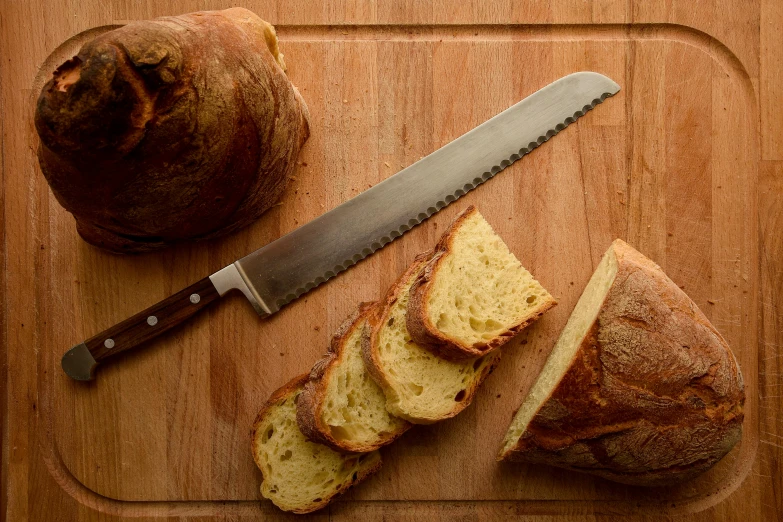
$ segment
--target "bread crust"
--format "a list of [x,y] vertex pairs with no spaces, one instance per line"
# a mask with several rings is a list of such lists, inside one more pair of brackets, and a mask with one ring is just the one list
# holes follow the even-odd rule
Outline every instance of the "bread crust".
[[[365,329],[362,341],[362,354],[369,374],[384,391],[388,399],[389,393],[393,393],[393,387],[380,363],[378,351],[378,341],[380,333],[387,321],[392,308],[400,294],[411,279],[416,276],[427,261],[431,259],[433,252],[429,251],[418,255],[408,268],[390,288],[373,313],[367,318],[369,327]],[[492,373],[500,358],[500,351],[491,355],[494,359],[482,371],[478,378],[465,391],[465,396],[463,400],[455,403],[455,407],[444,416],[436,418],[428,418],[414,417],[401,411],[389,411],[394,415],[402,418],[414,424],[430,424],[453,417],[470,405],[477,390],[486,377]]]
[[340,361],[341,357],[344,352],[345,344],[359,326],[366,327],[365,319],[374,312],[375,302],[359,303],[358,308],[345,320],[332,337],[329,349],[322,359],[315,363],[297,403],[297,422],[302,433],[310,440],[324,444],[338,451],[363,453],[375,450],[394,441],[412,426],[405,420],[401,430],[387,433],[374,444],[363,444],[334,438],[329,427],[323,420],[322,412],[328,384],[333,370]]
[[743,419],[744,385],[737,363],[727,343],[690,298],[654,263],[622,241],[613,242],[618,264],[617,274],[595,322],[580,346],[563,378],[540,407],[515,445],[498,459],[547,464],[592,474],[622,483],[647,486],[671,485],[693,478],[713,466],[740,440]]
[[237,8],[222,11],[207,11],[132,23],[100,35],[82,47],[77,56],[60,66],[44,87],[38,99],[34,122],[41,141],[38,153],[40,167],[59,203],[75,216],[78,232],[87,242],[120,254],[158,249],[175,242],[208,239],[226,234],[253,222],[282,196],[300,149],[309,135],[307,107],[284,73],[282,57],[273,55],[274,28],[248,10]]
[[[274,392],[261,408],[254,422],[251,432],[251,447],[254,460],[262,475],[262,483],[265,479],[262,465],[258,460],[259,447],[256,441],[260,439],[257,432],[269,411],[284,399],[288,398],[305,385],[309,378],[309,374],[302,374],[292,379]],[[316,511],[325,507],[335,498],[380,469],[382,462],[379,455],[377,463],[365,469],[358,469],[355,479],[341,485],[331,496],[324,498],[305,507],[289,511],[298,514],[304,514]]]
[[471,205],[456,217],[434,248],[434,254],[416,279],[411,289],[411,294],[407,316],[407,327],[412,339],[422,346],[426,347],[438,356],[451,360],[458,361],[482,356],[502,346],[526,327],[535,321],[556,304],[556,300],[549,295],[545,301],[541,301],[537,311],[519,323],[502,332],[486,343],[467,345],[442,333],[431,321],[428,309],[428,304],[433,287],[433,279],[443,261],[452,250],[455,233],[465,221],[478,212],[475,206]]

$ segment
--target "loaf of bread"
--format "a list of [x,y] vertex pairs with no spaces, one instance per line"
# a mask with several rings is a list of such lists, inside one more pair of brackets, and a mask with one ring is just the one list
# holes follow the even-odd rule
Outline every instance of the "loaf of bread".
[[452,223],[435,248],[435,253],[422,270],[412,288],[407,318],[407,327],[413,340],[444,357],[456,360],[480,356],[502,345],[557,303],[521,264],[475,207],[470,206]]
[[41,141],[38,153],[40,167],[59,203],[75,217],[78,232],[87,242],[117,252],[135,252],[156,249],[178,241],[214,238],[250,224],[280,199],[300,149],[309,135],[307,106],[284,73],[285,67],[273,27],[248,10],[238,8],[134,22],[103,34],[83,46],[75,57],[58,67],[39,95],[34,121]]
[[308,378],[306,374],[295,378],[273,393],[258,415],[252,430],[252,449],[255,461],[263,476],[261,487],[262,496],[269,499],[282,510],[298,513],[307,513],[323,508],[335,497],[379,469],[381,465],[381,458],[378,452],[359,454],[347,454],[335,451],[324,445],[308,441],[299,429],[296,420],[296,403]]
[[654,486],[674,484],[696,476],[710,468],[740,440],[743,417],[744,392],[742,377],[735,359],[726,342],[689,297],[663,273],[657,265],[619,239],[610,246],[585,289],[538,378],[514,418],[503,443],[499,458],[561,467],[628,484]]
[[375,310],[374,303],[362,303],[356,311],[347,319],[333,336],[329,350],[325,356],[314,365],[297,405],[297,421],[302,432],[308,439],[328,445],[336,450],[354,452],[368,452],[390,443],[409,429],[411,425],[404,420],[393,416],[386,410],[386,399],[382,389],[371,378],[362,359],[362,339],[369,315]]

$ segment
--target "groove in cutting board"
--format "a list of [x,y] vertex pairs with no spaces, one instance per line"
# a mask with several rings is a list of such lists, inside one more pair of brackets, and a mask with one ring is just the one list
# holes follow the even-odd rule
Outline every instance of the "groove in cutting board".
[[[49,307],[58,332],[48,334],[39,355],[43,454],[50,472],[67,492],[92,509],[127,516],[171,516],[274,513],[270,504],[256,502],[259,475],[253,467],[245,434],[260,403],[282,381],[307,368],[325,348],[329,333],[356,302],[376,298],[418,251],[429,249],[452,216],[470,202],[477,205],[530,270],[561,300],[557,309],[518,338],[471,408],[448,423],[415,430],[386,451],[382,472],[337,504],[336,512],[409,509],[447,499],[455,516],[474,513],[477,506],[490,505],[504,512],[527,513],[603,512],[692,511],[715,504],[736,488],[749,470],[757,444],[756,235],[750,216],[755,205],[756,107],[747,73],[726,47],[704,33],[675,25],[588,26],[278,26],[291,78],[301,90],[314,116],[313,133],[283,204],[252,227],[220,241],[149,256],[116,259],[76,241],[71,218],[48,197],[49,224],[43,225],[53,247],[42,254],[53,273],[38,291],[66,305]],[[494,464],[494,454],[512,413],[531,383],[600,255],[614,236],[624,237],[661,264],[694,298],[735,350],[745,376],[748,398],[743,443],[707,475],[683,487],[649,492],[545,468]],[[326,211],[433,150],[560,75],[580,69],[595,69],[617,79],[623,92],[498,177],[371,258],[262,323],[240,299],[233,299],[186,330],[178,331],[118,367],[106,367],[96,383],[87,386],[69,381],[59,370],[59,357],[70,342],[126,316],[168,293]],[[52,66],[70,57],[85,38],[84,32],[57,49],[42,68],[32,89],[35,97]],[[185,262],[190,268],[172,279],[168,264]],[[139,290],[129,297],[118,293],[130,280]]]

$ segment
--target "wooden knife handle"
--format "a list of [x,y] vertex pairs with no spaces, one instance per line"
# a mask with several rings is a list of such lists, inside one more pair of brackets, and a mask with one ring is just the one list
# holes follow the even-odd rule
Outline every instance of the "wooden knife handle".
[[87,340],[74,346],[63,355],[61,362],[64,372],[73,379],[85,381],[93,379],[95,369],[100,363],[122,352],[133,348],[157,336],[188,319],[223,295],[233,290],[241,290],[259,314],[264,317],[271,313],[265,303],[258,298],[244,279],[235,263],[233,263],[158,303]]
[[97,364],[122,352],[135,347],[157,336],[188,319],[220,297],[218,292],[208,276],[160,302],[94,336],[84,342],[84,343]]

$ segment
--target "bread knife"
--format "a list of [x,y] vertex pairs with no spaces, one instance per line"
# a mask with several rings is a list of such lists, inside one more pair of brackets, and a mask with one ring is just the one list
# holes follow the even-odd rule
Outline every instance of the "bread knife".
[[98,364],[154,338],[189,318],[230,291],[241,291],[262,318],[274,313],[290,302],[373,253],[533,150],[620,89],[616,83],[604,75],[586,71],[567,75],[541,89],[431,154],[321,216],[141,312],[74,346],[62,357],[62,367],[67,375],[77,380],[92,380]]

